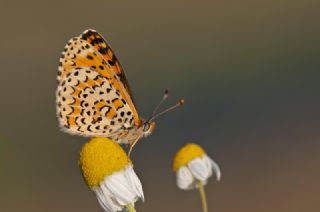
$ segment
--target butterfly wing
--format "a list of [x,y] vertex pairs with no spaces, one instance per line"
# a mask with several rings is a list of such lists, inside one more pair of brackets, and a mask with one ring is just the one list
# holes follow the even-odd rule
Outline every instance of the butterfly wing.
[[91,44],[104,58],[107,63],[111,66],[113,71],[115,72],[131,97],[132,98],[133,96],[127,79],[123,69],[113,50],[112,50],[110,46],[98,32],[92,29],[88,29],[81,34],[81,38]]
[[132,111],[134,118],[134,124],[138,126],[141,124],[137,111],[129,93],[121,82],[119,78],[115,73],[113,69],[110,65],[98,51],[91,44],[84,40],[79,37],[74,38],[70,39],[65,48],[60,59],[59,69],[58,76],[58,82],[65,78],[68,73],[74,69],[78,67],[87,67],[92,68],[107,79],[110,83],[120,94],[125,100],[128,104]]
[[79,37],[75,37],[68,42],[60,60],[58,77],[57,102],[57,110],[60,126],[67,132],[73,134],[77,134],[85,136],[100,136],[111,137],[126,133],[134,126],[140,126],[141,122],[131,98],[123,84],[108,62],[104,58],[97,49],[96,49],[89,43]]

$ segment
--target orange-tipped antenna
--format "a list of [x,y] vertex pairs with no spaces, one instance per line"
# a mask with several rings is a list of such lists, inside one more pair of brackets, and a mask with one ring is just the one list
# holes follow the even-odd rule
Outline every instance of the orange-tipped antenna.
[[169,95],[169,91],[170,90],[166,89],[163,96],[161,100],[157,106],[154,110],[151,117],[153,117],[155,115],[159,108],[162,104],[167,98]]
[[160,116],[180,106],[184,104],[185,102],[185,100],[184,99],[180,99],[176,104],[171,107],[170,107],[163,111],[153,115],[148,121],[149,122],[153,121],[153,120],[159,116]]

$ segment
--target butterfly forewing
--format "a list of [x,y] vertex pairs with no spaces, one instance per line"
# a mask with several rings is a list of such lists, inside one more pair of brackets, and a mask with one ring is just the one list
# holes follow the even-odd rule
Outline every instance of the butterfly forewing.
[[107,63],[111,66],[113,71],[115,72],[126,89],[131,97],[132,99],[132,93],[127,79],[123,69],[113,50],[112,50],[110,46],[99,33],[92,29],[88,29],[82,33],[81,38],[91,44],[104,58]]

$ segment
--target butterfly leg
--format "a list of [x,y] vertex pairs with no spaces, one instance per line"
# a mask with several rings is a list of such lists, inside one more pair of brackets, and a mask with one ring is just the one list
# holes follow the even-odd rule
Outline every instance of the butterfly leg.
[[128,154],[129,159],[134,146],[136,145],[139,140],[141,136],[139,136],[131,143],[130,141],[130,148]]

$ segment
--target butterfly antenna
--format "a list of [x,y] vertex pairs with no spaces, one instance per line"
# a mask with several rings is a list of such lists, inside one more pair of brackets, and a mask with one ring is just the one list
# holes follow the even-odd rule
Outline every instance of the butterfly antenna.
[[148,121],[149,122],[153,121],[154,119],[174,109],[184,104],[185,102],[185,100],[184,99],[180,99],[176,104],[171,107],[170,107],[163,111],[153,115]]
[[166,89],[163,96],[161,100],[157,106],[154,110],[151,117],[153,117],[155,115],[159,108],[162,104],[167,98],[169,95],[169,91],[170,90]]

